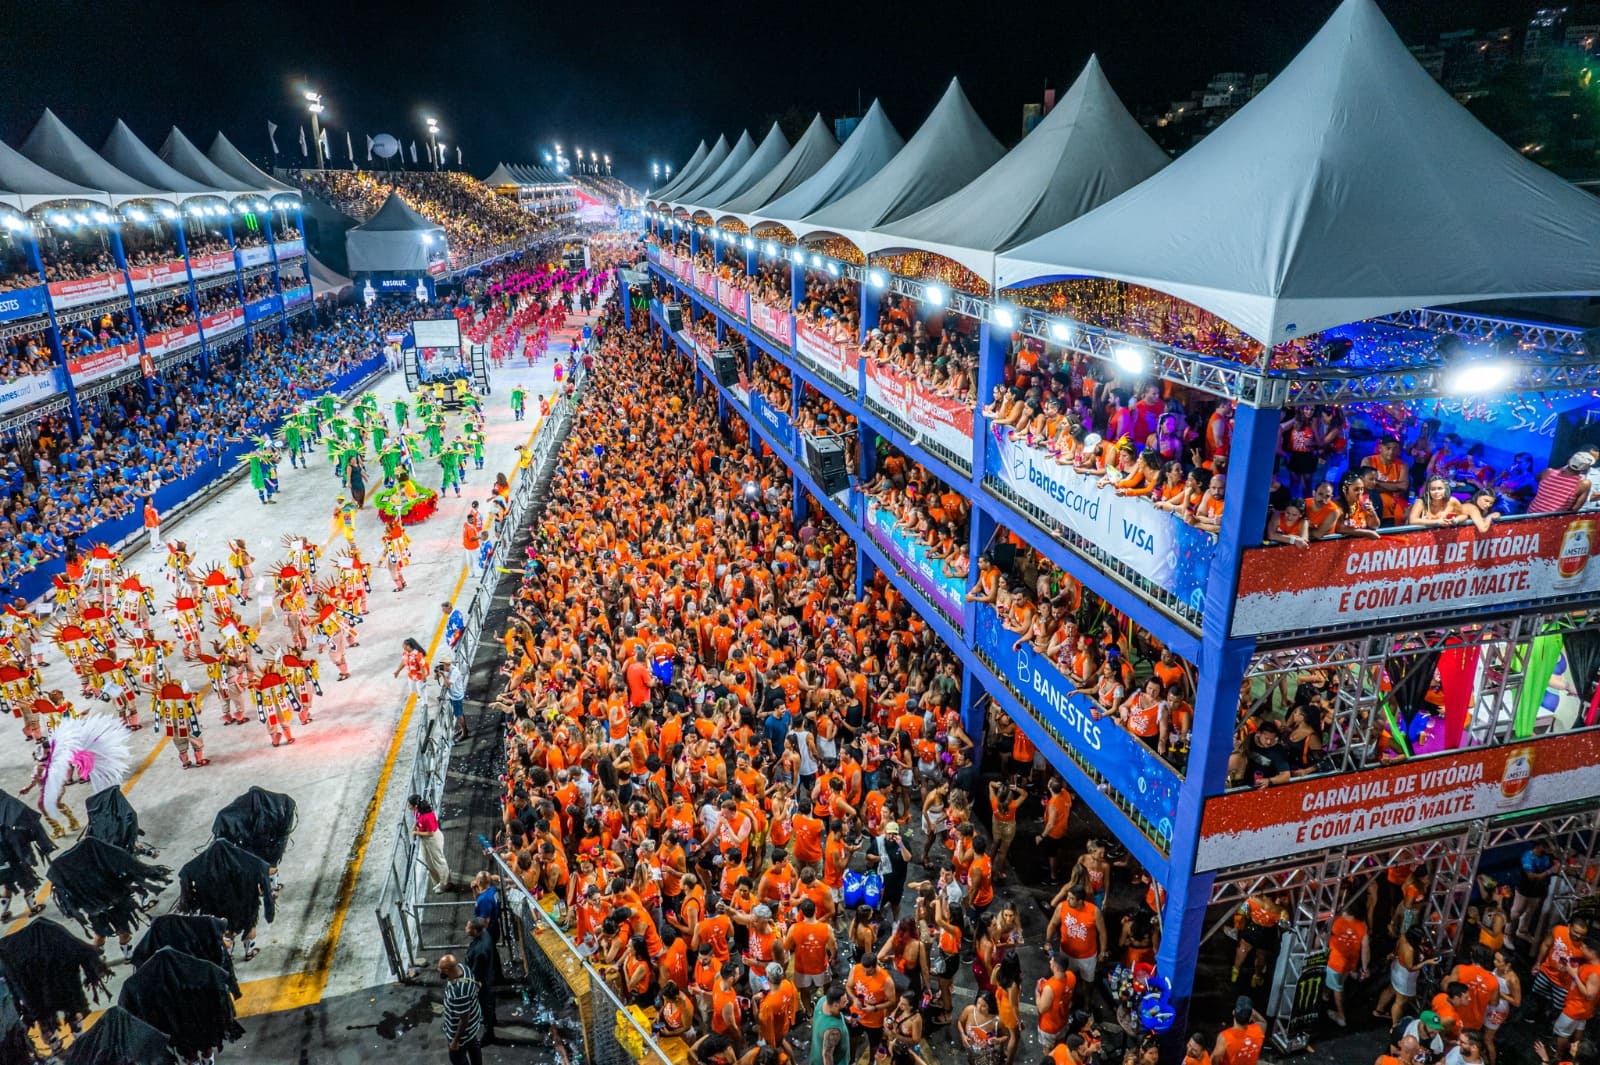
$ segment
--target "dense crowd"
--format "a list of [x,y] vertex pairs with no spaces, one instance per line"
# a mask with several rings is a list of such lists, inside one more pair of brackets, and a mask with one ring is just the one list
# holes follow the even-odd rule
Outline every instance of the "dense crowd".
[[0,339],[0,386],[18,378],[50,371],[56,368],[57,364],[47,332],[41,329],[35,331]]
[[40,242],[39,253],[47,282],[75,280],[100,276],[117,269],[111,247],[104,236],[93,235],[85,238],[71,237],[60,237],[52,241]]

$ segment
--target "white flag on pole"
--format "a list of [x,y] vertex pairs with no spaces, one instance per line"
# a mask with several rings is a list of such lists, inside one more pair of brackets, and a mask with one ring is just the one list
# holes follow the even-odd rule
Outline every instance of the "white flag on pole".
[[411,160],[415,165],[418,161],[417,148],[415,141],[412,141],[410,146]]
[[372,153],[374,141],[370,135],[366,135],[367,155],[367,161],[371,162],[373,157]]
[[304,125],[299,128],[299,143],[302,150],[302,155],[305,156],[309,155],[305,130]]
[[329,146],[328,131],[324,128],[320,133],[320,140],[323,158],[326,161],[331,158],[331,150]]
[[278,154],[278,147],[275,140],[275,133],[278,127],[275,123],[268,121],[267,126],[269,134],[269,138],[274,156]]
[[458,145],[457,150],[457,163],[458,167],[462,165],[462,152],[460,147]]

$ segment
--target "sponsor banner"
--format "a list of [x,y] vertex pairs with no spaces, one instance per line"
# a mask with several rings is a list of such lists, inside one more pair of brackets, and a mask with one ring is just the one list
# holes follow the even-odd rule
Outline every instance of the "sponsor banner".
[[48,287],[52,303],[58,310],[110,299],[125,294],[124,279],[120,271],[79,279],[51,282]]
[[777,309],[758,301],[749,301],[749,320],[754,327],[767,336],[779,342],[782,346],[787,347],[792,343],[793,328],[792,317],[789,311]]
[[312,290],[309,286],[301,285],[285,290],[284,299],[287,306],[293,306],[308,302],[312,297]]
[[680,338],[682,345],[690,351],[699,363],[703,371],[712,382],[716,381],[715,369],[712,359],[712,350],[709,345],[701,344],[695,336],[686,331],[675,334]]
[[741,376],[740,382],[727,389],[744,408],[749,409],[752,394]]
[[240,248],[237,252],[239,265],[241,269],[264,265],[272,262],[272,252],[270,246],[260,246],[258,247]]
[[201,319],[200,326],[208,336],[215,336],[245,324],[245,316],[242,307],[234,306]]
[[866,513],[863,526],[871,538],[895,561],[918,589],[932,602],[938,605],[958,629],[962,628],[963,604],[966,592],[965,582],[944,574],[942,562],[928,559],[926,546],[908,534],[895,520],[892,511],[878,507],[871,499],[863,503]]
[[144,354],[153,360],[166,354],[167,332],[146,333],[144,337]]
[[[161,334],[163,348],[168,355],[185,349],[199,343],[200,339],[199,328],[196,324],[192,323],[170,329]],[[146,341],[146,352],[153,357],[158,353],[150,349],[149,337]]]
[[59,370],[17,378],[0,384],[0,413],[6,413],[28,406],[62,390],[59,378]]
[[203,278],[233,271],[235,267],[235,260],[232,252],[218,252],[213,254],[190,257],[190,270],[195,278]]
[[247,304],[244,309],[246,323],[252,323],[263,319],[280,315],[283,308],[281,295],[275,294]]
[[1146,499],[1117,496],[1113,490],[1096,486],[1097,477],[1078,474],[1072,467],[1059,465],[1048,452],[1021,444],[1006,427],[992,427],[985,472],[1018,496],[1197,611],[1203,609],[1206,585],[1218,538],[1189,525],[1168,512],[1157,510]]
[[714,271],[696,267],[693,271],[693,286],[707,301],[716,302],[717,292],[717,277]]
[[787,414],[779,411],[759,393],[753,393],[750,398],[750,408],[760,423],[793,454],[798,456],[802,453],[797,445],[792,423]]
[[1093,699],[1078,693],[1074,684],[1026,643],[1014,651],[1015,635],[1005,630],[992,606],[980,602],[976,606],[974,647],[993,663],[997,672],[1031,709],[1057,741],[1072,749],[1068,752],[1092,765],[1119,799],[1135,808],[1164,845],[1170,845],[1180,784],[1179,775],[1150,748],[1111,719],[1095,720]]
[[820,329],[805,321],[798,321],[795,325],[795,340],[797,351],[813,363],[825,369],[844,382],[850,390],[854,392],[859,370],[860,356],[858,347],[852,343],[832,340]]
[[720,302],[725,311],[742,321],[749,321],[751,302],[749,293],[730,286],[724,287],[719,287]]
[[275,244],[278,260],[300,256],[305,253],[305,245],[303,239],[296,238],[288,241],[280,241]]
[[75,384],[83,384],[122,370],[139,362],[140,350],[137,342],[123,345],[115,345],[97,352],[79,355],[68,360],[68,367]]
[[692,260],[688,257],[679,257],[674,260],[674,272],[679,280],[687,284],[692,284],[695,271]]
[[134,291],[139,292],[179,284],[187,284],[188,274],[182,259],[150,266],[136,266],[128,268],[128,276]]
[[443,259],[431,261],[426,271],[430,275],[441,275],[447,272],[449,268],[449,263]]
[[1407,763],[1313,779],[1298,780],[1284,786],[1242,790],[1207,800],[1203,814],[1197,859],[1198,871],[1240,866],[1487,817],[1600,797],[1600,731],[1589,730],[1504,746],[1473,749]]
[[1600,546],[1600,516],[1563,514],[1499,520],[1484,534],[1470,525],[1386,534],[1379,539],[1340,539],[1317,541],[1304,548],[1251,548],[1245,552],[1232,628],[1234,636],[1403,618],[1417,614],[1600,591],[1600,562],[1590,561]]
[[935,394],[887,363],[871,360],[867,367],[867,397],[895,413],[925,436],[934,440],[951,453],[964,458],[970,464],[973,452],[974,410],[963,403]]
[[48,289],[42,284],[33,287],[0,292],[0,323],[45,313],[47,306]]

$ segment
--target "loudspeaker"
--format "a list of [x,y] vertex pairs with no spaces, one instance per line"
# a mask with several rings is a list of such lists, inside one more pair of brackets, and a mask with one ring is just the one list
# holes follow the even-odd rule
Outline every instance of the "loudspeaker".
[[719,350],[714,353],[713,363],[718,383],[724,387],[733,387],[739,383],[739,360],[736,354],[727,350]]
[[991,547],[989,553],[994,564],[1002,573],[1010,573],[1015,564],[1016,546],[1008,541],[1002,540],[994,543]]
[[835,439],[807,437],[805,441],[805,454],[808,470],[821,486],[826,494],[832,495],[848,487],[849,480],[843,443]]
[[674,302],[664,304],[664,312],[667,325],[670,331],[679,332],[683,329],[683,314],[681,304]]

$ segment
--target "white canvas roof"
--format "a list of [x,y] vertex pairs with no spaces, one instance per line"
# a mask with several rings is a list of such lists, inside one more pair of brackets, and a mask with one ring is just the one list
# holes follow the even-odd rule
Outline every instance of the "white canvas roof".
[[308,253],[308,264],[311,284],[314,296],[319,297],[331,294],[337,298],[344,292],[353,288],[353,280],[338,273],[314,256]]
[[525,176],[516,172],[514,168],[502,161],[491,174],[483,179],[484,184],[492,187],[513,186],[527,186],[533,183]]
[[121,171],[98,155],[47,108],[20,147],[21,153],[43,168],[81,186],[104,190],[113,204],[142,199],[177,200],[172,194],[139,181]]
[[0,141],[0,200],[22,211],[29,211],[40,205],[67,200],[91,201],[109,206],[111,202],[107,192],[80,185],[50,172]]
[[138,138],[122,120],[118,118],[100,151],[101,156],[124,173],[146,184],[175,194],[180,201],[196,198],[227,198],[231,194],[190,178],[166,163]]
[[1082,218],[999,256],[999,284],[1008,287],[1062,276],[1099,275],[1159,289],[1217,314],[1265,344],[1280,343],[1318,330],[1404,309],[1478,300],[1600,292],[1600,202],[1524,158],[1483,127],[1420,67],[1370,0],[1346,0],[1304,50],[1261,95],[1161,173]]
[[745,192],[728,200],[720,209],[725,212],[743,215],[755,211],[768,202],[789,192],[814,174],[839,151],[839,145],[819,113],[812,120],[805,133],[784,158]]
[[679,192],[692,188],[719,167],[726,158],[730,149],[725,136],[720,136],[712,148],[693,169],[687,169],[658,193],[655,198],[658,202],[669,203],[676,198]]
[[775,121],[766,136],[741,168],[701,197],[703,205],[712,209],[718,209],[729,200],[745,192],[764,176],[786,156],[791,146]]
[[884,112],[878,101],[874,100],[869,109],[837,152],[809,178],[788,192],[770,201],[753,212],[754,217],[778,221],[793,230],[793,219],[798,219],[840,199],[861,186],[882,170],[902,149],[905,143]]
[[1128,112],[1108,82],[1096,57],[1091,56],[1084,70],[1043,121],[1012,150],[971,183],[940,201],[870,234],[875,250],[906,247],[931,251],[953,259],[991,282],[995,279],[995,253],[1062,226],[1148,178],[1167,164],[1168,158]]
[[703,138],[689,160],[680,167],[676,178],[671,178],[658,190],[652,190],[647,197],[653,201],[658,198],[659,192],[669,190],[676,184],[692,174],[695,169],[699,167],[706,157],[709,150]]
[[161,159],[180,173],[203,184],[227,190],[234,195],[266,195],[266,189],[240,180],[218,168],[175,125],[170,131],[159,152]]
[[755,142],[746,129],[720,164],[703,178],[674,197],[674,205],[692,210],[699,207],[706,193],[716,188],[743,167],[755,150]]
[[866,231],[894,222],[949,195],[970,182],[1002,156],[1004,150],[977,115],[954,78],[925,123],[891,162],[853,192],[810,214],[792,228],[801,237],[805,232],[831,231],[863,244]]
[[223,171],[233,176],[237,182],[243,182],[254,188],[259,188],[274,196],[284,194],[298,198],[300,194],[294,187],[278,181],[254,165],[219,131],[216,135],[207,154],[210,161]]

